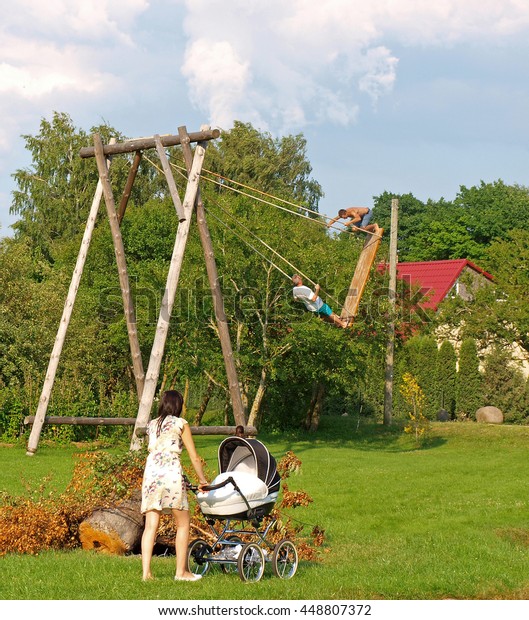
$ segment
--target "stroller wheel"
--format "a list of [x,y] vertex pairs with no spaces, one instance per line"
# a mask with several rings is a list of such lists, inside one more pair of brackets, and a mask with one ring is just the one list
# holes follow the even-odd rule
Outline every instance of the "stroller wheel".
[[197,539],[190,543],[188,550],[188,569],[192,574],[204,575],[209,571],[210,565],[209,559],[213,548],[203,539]]
[[289,539],[284,539],[275,545],[272,557],[272,566],[274,574],[282,579],[290,579],[296,572],[298,564],[298,558],[297,551],[293,543]]
[[239,577],[246,582],[256,582],[260,580],[264,572],[265,566],[265,560],[263,552],[257,543],[248,543],[242,548],[237,561],[237,565]]
[[[234,562],[224,564],[220,564],[221,571],[226,574],[231,574],[237,572],[237,564]],[[233,542],[237,544],[243,544],[241,539],[238,535],[234,535],[226,538],[225,540],[228,541]],[[231,545],[226,548],[230,549],[234,549]]]

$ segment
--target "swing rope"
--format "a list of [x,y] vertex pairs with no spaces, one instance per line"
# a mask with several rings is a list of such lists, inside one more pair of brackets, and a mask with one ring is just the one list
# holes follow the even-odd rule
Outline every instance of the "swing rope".
[[[333,220],[331,217],[310,209],[304,205],[297,204],[244,184],[228,178],[224,176],[203,168],[203,171],[231,183],[268,197],[272,199],[297,208],[327,220]],[[377,234],[370,231],[364,230],[354,225],[347,226],[344,230],[333,225],[329,226],[320,220],[315,218],[308,217],[301,213],[287,209],[270,201],[261,200],[261,202],[293,214],[329,228],[342,232],[346,232],[350,234],[354,234],[352,229],[366,233],[372,236],[377,236]],[[224,188],[227,188],[237,192],[238,190],[204,177],[204,179],[217,184]],[[259,199],[256,197],[242,192],[238,192],[257,200]]]
[[[215,205],[226,215],[233,219],[237,224],[279,258],[283,261],[306,280],[316,287],[317,283],[305,274],[257,235],[250,229],[240,222],[229,212],[215,202]],[[292,277],[240,235],[235,232],[236,231],[208,209],[206,211],[227,229],[260,256],[268,262],[283,275],[290,280]],[[249,197],[282,209],[299,216],[315,221],[314,219],[276,205],[260,199],[244,192],[239,192]],[[186,169],[171,162],[171,166],[175,168],[183,178],[187,180],[185,172]],[[340,302],[327,292],[320,288],[322,293],[336,304],[341,307]],[[143,156],[156,169],[161,173],[164,174],[163,170],[154,162],[147,157]],[[220,183],[211,181],[223,187],[227,187]],[[254,190],[267,195],[259,190]]]
[[[283,261],[297,273],[316,287],[316,282],[312,280],[309,276],[305,274],[273,248],[246,226],[239,221],[230,213],[217,203],[214,203],[223,213],[233,219],[237,225],[238,225],[242,228],[254,238],[262,244],[281,260]],[[269,261],[270,263],[284,274],[290,281],[292,276],[287,274],[271,261]],[[334,302],[339,305],[342,305],[328,293],[322,290],[322,292]],[[233,228],[226,226],[233,232]],[[245,238],[241,239],[246,242]],[[208,212],[211,213],[210,209]]]
[[[201,177],[204,180],[219,186],[220,188],[229,190],[262,203],[310,221],[324,227],[332,228],[341,232],[346,232],[350,234],[355,234],[348,227],[344,230],[333,225],[329,226],[321,220],[277,204],[241,190],[211,178],[202,174]],[[202,171],[215,176],[223,180],[234,184],[275,200],[308,212],[331,221],[332,218],[312,210],[304,206],[299,205],[244,184],[238,182],[203,168]],[[171,166],[177,169],[185,170],[185,168],[171,162]],[[369,231],[362,231],[372,235]],[[355,225],[355,229],[360,230]]]
[[286,277],[290,279],[291,276],[284,271],[270,259],[262,253],[256,248],[235,231],[225,222],[220,218],[210,211],[210,209],[205,209],[209,214],[223,226],[252,249],[256,253],[272,265],[276,269]]

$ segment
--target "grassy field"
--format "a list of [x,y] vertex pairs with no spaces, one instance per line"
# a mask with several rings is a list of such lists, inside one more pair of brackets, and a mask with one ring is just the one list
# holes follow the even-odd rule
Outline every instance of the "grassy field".
[[[277,459],[290,449],[302,460],[302,471],[287,480],[290,490],[303,489],[315,500],[308,508],[297,508],[291,515],[303,522],[325,528],[327,542],[318,562],[301,562],[297,573],[291,581],[281,581],[268,568],[261,582],[244,585],[237,575],[225,575],[215,569],[197,584],[174,584],[174,557],[156,557],[153,568],[156,580],[142,583],[139,556],[107,557],[80,550],[69,552],[42,552],[38,556],[8,555],[1,558],[0,599],[108,600],[171,599],[222,600],[302,600],[523,599],[529,599],[529,487],[528,480],[529,428],[458,423],[434,424],[430,444],[418,451],[409,435],[377,425],[357,425],[356,419],[323,418],[320,432],[261,436]],[[29,481],[34,488],[48,473],[53,476],[49,483],[62,492],[70,478],[75,447],[42,445],[34,458],[26,457],[23,445],[0,447],[1,488],[12,493],[25,493]],[[197,448],[212,469],[216,469],[217,437],[196,437]]]

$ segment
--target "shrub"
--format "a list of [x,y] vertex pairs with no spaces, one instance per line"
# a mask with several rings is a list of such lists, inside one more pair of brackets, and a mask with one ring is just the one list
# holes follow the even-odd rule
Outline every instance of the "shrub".
[[409,373],[405,373],[400,387],[400,391],[409,408],[408,417],[409,415],[409,422],[404,429],[405,433],[413,434],[415,439],[416,445],[420,446],[424,441],[428,439],[431,429],[431,425],[429,419],[424,415],[425,399],[423,392],[414,376]]

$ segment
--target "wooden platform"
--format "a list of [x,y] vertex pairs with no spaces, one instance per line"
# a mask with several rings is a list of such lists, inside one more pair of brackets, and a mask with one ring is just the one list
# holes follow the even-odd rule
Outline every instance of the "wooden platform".
[[351,284],[349,288],[341,314],[341,318],[350,320],[355,318],[358,312],[359,305],[377,253],[384,230],[380,228],[380,235],[368,235],[365,241],[362,251],[358,260]]

